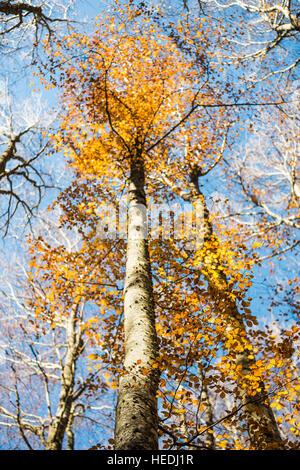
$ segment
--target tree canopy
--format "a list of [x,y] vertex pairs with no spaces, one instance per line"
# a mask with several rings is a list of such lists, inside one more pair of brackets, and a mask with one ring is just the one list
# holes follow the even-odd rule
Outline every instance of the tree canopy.
[[[14,448],[54,450],[95,449],[136,450],[293,450],[299,448],[299,315],[299,264],[297,260],[300,192],[298,155],[299,113],[297,44],[299,15],[293,2],[220,2],[210,0],[157,7],[148,2],[116,2],[89,22],[89,32],[81,24],[68,24],[68,31],[56,31],[51,26],[69,20],[33,3],[0,2],[5,37],[22,29],[33,28],[39,52],[30,66],[35,81],[45,94],[50,93],[57,110],[53,119],[19,120],[17,127],[8,116],[3,130],[1,179],[6,237],[14,229],[21,253],[11,258],[12,270],[3,269],[1,299],[0,425]],[[22,233],[13,220],[20,205],[31,224]],[[36,191],[36,202],[21,188],[24,183]],[[68,11],[69,4],[62,2],[56,12]],[[291,56],[286,56],[284,47],[291,41]],[[54,167],[62,162],[63,175]],[[13,252],[8,239],[7,257]],[[14,103],[7,107],[12,117]]]

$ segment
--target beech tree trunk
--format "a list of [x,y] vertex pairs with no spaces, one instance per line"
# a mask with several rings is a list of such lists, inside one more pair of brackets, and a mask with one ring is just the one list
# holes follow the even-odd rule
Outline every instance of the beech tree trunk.
[[204,408],[204,417],[206,425],[208,428],[205,439],[205,445],[207,449],[214,450],[215,448],[215,440],[213,428],[213,413],[209,395],[207,386],[205,382],[205,378],[203,372],[202,367],[200,363],[198,363],[198,374],[202,384],[201,389],[201,403]]
[[235,349],[230,351],[235,360],[235,364],[240,366],[240,377],[237,381],[237,394],[242,404],[251,446],[258,450],[265,450],[284,449],[284,447],[273,412],[268,402],[268,397],[264,390],[264,383],[260,384],[261,391],[254,396],[250,395],[247,388],[243,388],[245,380],[242,378],[248,375],[254,362],[249,356],[253,356],[253,351],[247,348],[248,340],[245,326],[235,301],[231,299],[229,286],[216,249],[214,252],[214,235],[209,212],[203,195],[199,188],[198,179],[201,174],[196,165],[190,172],[190,192],[185,192],[170,180],[167,176],[163,175],[162,181],[181,197],[192,204],[195,210],[201,214],[202,222],[200,229],[203,243],[212,246],[203,260],[203,272],[208,284],[211,296],[214,300],[218,314],[223,321],[226,328],[225,333],[234,335],[237,344],[241,345],[243,350],[238,353]]
[[124,321],[125,343],[124,371],[120,378],[118,399],[115,426],[115,450],[156,450],[158,446],[158,425],[156,396],[159,378],[158,368],[152,366],[157,357],[158,346],[156,333],[151,269],[148,246],[146,212],[146,201],[144,189],[145,182],[143,160],[136,158],[132,161],[131,168],[129,191],[127,255],[126,264],[126,275],[124,293]]
[[73,311],[68,320],[67,331],[67,350],[66,357],[61,376],[61,389],[56,414],[49,428],[45,450],[61,450],[65,434],[68,434],[68,449],[69,449],[72,418],[72,411],[76,363],[80,351],[81,343],[80,341],[81,337],[80,332],[76,334],[76,324],[77,310],[78,306],[77,305],[73,307]]
[[[210,292],[215,302],[218,313],[226,325],[226,329],[225,333],[234,335],[236,342],[241,344],[243,350],[239,352],[234,351],[230,351],[235,359],[236,365],[240,366],[240,378],[237,382],[238,396],[243,406],[244,414],[247,425],[250,442],[255,449],[262,450],[282,449],[283,445],[277,424],[272,410],[268,403],[267,395],[264,390],[264,384],[260,383],[261,392],[257,392],[254,397],[248,393],[247,387],[243,388],[243,377],[249,374],[254,360],[249,358],[253,353],[252,349],[247,349],[248,340],[245,326],[242,318],[239,312],[235,301],[229,297],[230,289],[220,261],[216,253],[211,252],[216,256],[206,256],[203,261],[204,275],[208,283]],[[204,197],[199,188],[197,172],[190,174],[190,188],[189,199],[196,209],[201,211],[203,218],[202,222],[203,238],[203,243],[213,241],[213,229],[209,219],[209,212],[206,205]]]
[[[180,431],[183,441],[187,443],[190,441],[191,437],[189,433],[189,431],[187,419],[187,414],[182,397],[178,399],[179,420],[179,427]],[[194,449],[193,445],[188,445],[188,444],[184,446],[185,451],[186,450],[194,450]],[[178,391],[182,391],[182,386],[180,385],[179,384]]]

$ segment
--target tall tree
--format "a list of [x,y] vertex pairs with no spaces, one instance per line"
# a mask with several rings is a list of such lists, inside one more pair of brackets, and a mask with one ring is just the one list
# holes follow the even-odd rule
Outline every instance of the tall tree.
[[[197,48],[193,40],[184,48],[179,40],[183,26],[173,27],[172,34],[167,35],[142,10],[131,7],[115,15],[99,19],[95,36],[91,38],[74,33],[48,50],[52,55],[52,67],[62,74],[58,83],[64,86],[61,131],[52,137],[56,149],[64,151],[78,180],[68,194],[73,201],[70,205],[65,193],[59,200],[67,208],[65,222],[71,227],[86,220],[86,214],[95,215],[101,200],[110,203],[122,194],[127,184],[129,198],[127,258],[124,297],[125,351],[124,366],[120,371],[120,381],[115,440],[115,448],[157,448],[157,422],[156,395],[159,373],[166,367],[161,384],[170,378],[175,388],[163,403],[166,422],[174,410],[176,401],[185,412],[186,402],[195,404],[196,399],[181,386],[181,382],[200,384],[201,380],[193,369],[204,357],[208,363],[209,352],[217,355],[212,339],[222,337],[229,354],[221,360],[221,367],[230,364],[236,383],[235,388],[245,410],[252,448],[281,448],[282,444],[267,395],[262,385],[262,373],[257,364],[244,322],[253,323],[246,299],[242,315],[238,309],[238,292],[249,285],[249,277],[243,279],[240,273],[246,266],[239,264],[237,253],[222,240],[223,247],[214,234],[204,196],[200,190],[198,177],[205,174],[207,166],[216,167],[216,153],[224,151],[222,143],[228,124],[224,109],[233,109],[233,104],[220,99],[221,92],[216,69],[209,68],[205,53],[207,37],[195,26],[194,34],[198,37]],[[163,243],[155,270],[155,278],[166,291],[156,297],[156,311],[160,314],[155,326],[153,304],[153,253],[150,267],[146,223],[146,202],[151,195],[157,201],[166,196],[159,186],[149,184],[165,174],[170,179],[176,172],[180,181],[179,196],[196,205],[202,220],[199,239],[203,242],[193,263],[194,273],[201,267],[208,286],[208,292],[203,293],[195,278],[182,266],[191,255],[181,247],[180,251],[171,243]],[[159,426],[160,431],[173,436],[173,445],[197,446],[198,438],[214,426],[210,412],[205,429],[200,430],[197,421],[199,414],[196,409],[196,433],[192,436],[187,428],[189,420],[181,421],[181,433],[173,434],[174,426]],[[166,358],[158,357],[155,327],[160,335],[160,349]],[[214,386],[221,399],[231,389]],[[225,376],[220,367],[212,383]],[[85,249],[96,248],[87,237]],[[215,78],[214,88],[210,84],[212,70]],[[233,290],[232,282],[241,285],[237,291]],[[170,269],[177,272],[172,277],[166,274]],[[177,287],[169,288],[170,277]],[[97,190],[90,196],[95,180]],[[166,253],[173,255],[166,264]],[[97,230],[93,226],[92,237],[96,237]],[[115,307],[117,301],[110,300],[110,305]],[[239,250],[243,252],[242,244],[239,238]],[[237,408],[226,416],[237,414]],[[187,277],[182,283],[179,274]],[[118,267],[121,258],[116,256]],[[163,268],[158,268],[158,263],[163,263]],[[118,360],[112,358],[115,367]],[[228,337],[224,339],[224,328]]]
[[[207,83],[207,73],[204,55],[192,60],[145,15],[138,9],[131,7],[111,16],[109,25],[99,18],[95,35],[91,38],[75,34],[58,43],[53,55],[55,60],[58,55],[63,77],[65,112],[62,116],[62,130],[54,137],[56,148],[62,148],[71,156],[71,165],[79,175],[98,176],[104,184],[114,185],[114,172],[120,177],[124,173],[128,187],[128,231],[124,311],[125,347],[124,370],[120,378],[116,424],[115,449],[154,449],[158,447],[156,394],[159,375],[156,360],[158,354],[156,337],[151,273],[147,239],[145,179],[151,171],[168,163],[165,158],[166,148],[170,147],[177,153],[177,142],[187,137],[186,126],[196,129],[197,124],[202,118],[202,107],[218,107],[218,93],[212,93]],[[64,60],[73,54],[74,47],[78,48],[76,57],[71,62]],[[196,139],[196,132],[191,132],[190,138]],[[79,47],[83,53],[78,55]]]
[[244,408],[251,444],[257,449],[281,448],[281,439],[272,410],[267,402],[264,392],[256,393],[255,400],[242,382],[240,384],[239,373],[241,377],[249,375],[254,357],[251,345],[248,340],[243,318],[238,310],[235,298],[236,296],[230,286],[222,260],[222,250],[217,239],[214,234],[210,215],[203,194],[200,189],[198,180],[204,171],[195,163],[191,168],[189,175],[190,189],[187,193],[166,177],[162,179],[184,199],[190,201],[203,215],[201,233],[204,243],[200,251],[199,265],[202,265],[201,270],[208,283],[209,292],[215,302],[217,314],[221,316],[227,336],[226,344],[233,356],[237,372],[238,395]]

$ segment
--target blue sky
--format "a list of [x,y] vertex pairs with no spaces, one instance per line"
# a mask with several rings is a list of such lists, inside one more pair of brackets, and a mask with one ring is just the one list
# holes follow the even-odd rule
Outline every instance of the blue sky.
[[[0,56],[0,79],[2,84],[6,82],[7,71],[14,71],[9,74],[8,79],[11,84],[12,96],[16,103],[21,103],[29,98],[32,105],[36,96],[41,95],[41,107],[46,116],[56,112],[58,91],[47,92],[42,89],[37,78],[32,77],[32,71],[30,67],[25,70],[21,70],[20,55],[16,54],[13,58]],[[257,266],[254,271],[255,275],[253,285],[249,292],[249,296],[253,298],[252,307],[252,313],[257,316],[261,323],[269,324],[272,319],[272,313],[268,312],[273,294],[273,290],[278,284],[280,278],[284,283],[299,270],[299,263],[294,254],[287,254],[280,263],[275,260],[276,266],[276,271],[273,278],[269,273],[269,269],[267,265],[261,268]],[[92,27],[92,19],[102,11],[106,12],[111,2],[86,0],[80,0],[76,6],[76,19],[81,22],[80,28],[85,32]],[[14,263],[15,258],[23,254],[23,237],[22,226],[14,231],[14,226],[11,235],[2,241],[2,260],[4,264]],[[217,193],[227,197],[227,190],[223,192],[222,184],[225,183],[224,174],[216,168],[203,181],[203,191],[208,200],[208,204],[211,208],[213,196]],[[62,155],[58,154],[44,159],[54,178],[59,178],[63,173],[62,186],[66,188],[71,178],[67,171],[64,174],[64,160]],[[57,195],[57,191],[53,190],[48,192],[42,203],[41,210],[45,208]],[[246,136],[243,132],[235,150],[242,152],[246,142]],[[238,83],[237,75],[230,69],[224,79],[228,78],[233,82]],[[283,304],[283,307],[273,307],[273,316],[276,317],[289,306]],[[238,198],[234,193],[230,195],[234,204]],[[250,122],[253,118],[250,112],[250,116],[245,114],[245,118]],[[231,156],[229,150],[225,155],[229,160]],[[280,86],[276,78],[273,86]],[[84,447],[87,443],[83,440],[80,445]],[[293,54],[297,52],[296,44],[293,50]],[[295,318],[287,317],[292,323]],[[41,91],[32,92],[34,88]],[[264,85],[260,86],[264,89]]]

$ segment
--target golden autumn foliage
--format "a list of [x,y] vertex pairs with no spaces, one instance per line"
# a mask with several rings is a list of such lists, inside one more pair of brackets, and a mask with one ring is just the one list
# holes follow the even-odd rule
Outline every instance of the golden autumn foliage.
[[[122,315],[122,293],[125,264],[125,240],[98,239],[99,224],[105,223],[100,208],[105,204],[117,210],[119,200],[127,188],[131,162],[138,156],[144,162],[148,202],[172,201],[188,197],[192,172],[200,178],[214,168],[223,164],[224,147],[228,146],[229,112],[222,107],[222,90],[218,86],[217,71],[211,78],[206,53],[208,34],[201,35],[204,20],[195,24],[193,33],[200,39],[197,48],[181,25],[173,26],[173,35],[169,35],[149,16],[130,5],[125,8],[116,8],[116,13],[97,18],[93,36],[72,33],[64,39],[45,46],[49,55],[51,78],[46,74],[41,80],[48,86],[62,86],[60,130],[50,135],[54,151],[64,153],[74,176],[73,186],[60,195],[57,202],[64,210],[60,222],[65,229],[76,229],[80,235],[80,246],[71,252],[60,246],[54,247],[41,238],[30,242],[33,256],[30,267],[47,290],[46,301],[38,297],[30,302],[37,316],[46,315],[55,322],[76,304],[89,303],[97,307],[97,314],[92,316],[84,327],[95,347],[95,354],[90,356],[90,368],[105,369],[102,379],[115,389],[122,369],[123,350]],[[278,342],[271,331],[264,331],[258,324],[248,291],[252,285],[261,244],[274,245],[273,237],[267,231],[262,240],[247,242],[241,226],[237,223],[229,227],[221,224],[214,214],[207,214],[206,224],[214,229],[195,250],[189,248],[186,239],[149,239],[156,313],[156,328],[159,340],[159,355],[152,367],[160,370],[159,405],[159,430],[163,448],[207,449],[210,444],[216,449],[255,449],[247,436],[244,411],[239,402],[242,390],[253,399],[263,392],[263,405],[275,409],[277,426],[288,423],[289,433],[282,438],[287,448],[296,448],[299,414],[299,388],[292,346],[300,336],[296,326],[283,332]],[[201,191],[197,194],[191,192],[189,203],[192,210],[196,195],[205,209],[205,199]],[[183,35],[187,40],[185,49],[179,46],[175,35],[176,27],[178,36]],[[211,423],[208,418],[210,404],[217,415]],[[247,368],[236,358],[242,355],[247,356]],[[206,386],[212,403],[202,398]],[[149,373],[145,367],[141,373]]]

